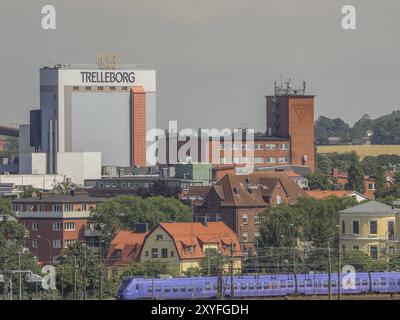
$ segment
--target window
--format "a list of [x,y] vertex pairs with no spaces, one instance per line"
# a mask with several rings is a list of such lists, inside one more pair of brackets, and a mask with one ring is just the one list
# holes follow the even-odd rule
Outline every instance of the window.
[[276,158],[274,157],[266,157],[266,163],[276,163]]
[[280,195],[277,195],[275,199],[276,204],[278,205],[282,203],[282,199]]
[[53,225],[53,231],[61,231],[62,229],[62,223],[60,222],[54,222]]
[[38,212],[42,212],[45,211],[45,205],[44,204],[40,204],[39,206],[38,204]]
[[242,236],[242,240],[243,242],[247,242],[248,240],[248,233],[247,232],[243,232]]
[[254,149],[257,150],[263,150],[264,148],[263,149],[263,144],[254,144]]
[[254,224],[257,224],[255,225],[260,224],[260,217],[257,213],[254,217]]
[[158,248],[152,248],[151,253],[151,258],[158,258]]
[[369,251],[370,255],[373,259],[377,259],[378,257],[378,247],[376,246],[369,246]]
[[156,286],[155,289],[156,292],[161,292],[161,286]]
[[67,248],[75,243],[76,241],[75,239],[71,239],[69,240],[65,240],[64,243],[64,247]]
[[178,287],[179,286],[175,285],[173,287],[173,292],[178,292]]
[[342,234],[345,234],[345,222],[346,221],[342,220]]
[[181,285],[180,288],[180,292],[186,292],[186,285]]
[[170,290],[171,290],[169,285],[168,285],[164,287],[164,292],[170,292]]
[[255,157],[255,158],[254,162],[257,163],[264,163],[264,158],[262,157]]
[[37,222],[32,222],[32,230],[34,231],[38,231],[39,227],[39,223]]
[[352,249],[353,247],[353,250],[359,250],[359,248],[360,250],[359,245],[353,245]]
[[353,234],[358,235],[359,233],[359,221],[352,221],[352,224]]
[[65,223],[65,230],[67,231],[71,231],[75,230],[76,224],[75,222],[69,222]]
[[33,248],[37,248],[38,246],[38,240],[32,240],[32,246]]
[[121,249],[117,249],[113,251],[112,256],[116,258],[120,258],[122,255],[122,251]]
[[59,204],[55,204],[52,206],[52,210],[55,212],[61,212],[61,205]]
[[158,241],[163,240],[163,235],[161,234],[157,234],[156,237],[157,242]]
[[265,147],[266,150],[275,150],[276,149],[276,145],[274,144],[266,144]]
[[395,240],[394,231],[395,222],[393,221],[388,221],[388,231],[387,229],[388,236],[388,240],[392,240],[391,241]]
[[368,190],[375,190],[375,183],[369,183],[368,186]]
[[170,253],[170,257],[174,257],[174,251],[171,251]]
[[241,290],[246,290],[247,288],[247,284],[243,282],[241,284]]
[[145,251],[145,257],[148,257],[149,256],[149,252],[147,251]]
[[248,215],[247,214],[243,214],[242,219],[243,224],[246,225],[248,224]]
[[161,258],[168,258],[168,249],[166,248],[162,248],[161,251]]
[[279,144],[279,149],[282,150],[288,150],[289,148],[289,144],[287,143],[282,143],[284,144]]
[[259,232],[255,232],[254,235],[255,238],[259,238],[260,234]]
[[224,150],[224,143],[220,143],[220,150]]
[[53,248],[61,248],[61,241],[62,240],[57,239],[53,240]]
[[370,223],[370,234],[372,235],[376,235],[377,233],[377,221],[375,220],[371,220]]
[[279,163],[288,163],[289,162],[288,157],[279,157]]
[[65,204],[64,207],[64,212],[69,212],[73,211],[73,205],[71,204]]

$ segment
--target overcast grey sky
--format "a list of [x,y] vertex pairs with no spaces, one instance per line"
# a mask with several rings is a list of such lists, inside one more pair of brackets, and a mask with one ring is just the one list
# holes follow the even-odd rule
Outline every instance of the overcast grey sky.
[[[400,1],[396,0],[204,0],[64,0],[1,0],[0,12],[0,124],[25,123],[28,118],[28,110],[39,105],[39,67],[52,62],[54,56],[57,63],[95,63],[95,54],[101,52],[115,52],[120,54],[120,63],[153,64],[157,71],[157,90],[159,125],[166,126],[168,120],[178,120],[180,127],[239,127],[244,121],[249,128],[265,129],[265,108],[264,95],[272,93],[274,79],[290,77],[299,85],[303,78],[307,80],[308,92],[316,95],[316,116],[340,117],[352,123],[365,113],[375,117],[400,108],[399,98],[400,44],[398,37],[400,22]],[[357,8],[357,31],[346,31],[341,28],[341,7],[348,3]],[[47,4],[55,5],[57,14],[57,30],[45,31],[41,28],[41,7]]]

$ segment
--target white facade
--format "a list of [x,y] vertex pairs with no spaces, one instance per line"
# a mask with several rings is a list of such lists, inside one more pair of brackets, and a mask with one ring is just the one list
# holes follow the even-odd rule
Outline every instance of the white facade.
[[101,153],[91,152],[68,152],[66,153],[57,153],[57,171],[60,175],[61,173],[72,180],[70,181],[79,185],[84,185],[84,179],[101,179]]
[[46,173],[46,153],[37,153],[31,152],[33,153],[28,153],[20,154],[19,157],[19,173],[22,174],[26,174],[45,175]]
[[0,175],[0,183],[12,183],[16,186],[22,187],[25,186],[31,186],[38,189],[43,190],[53,190],[56,185],[65,181],[65,176],[61,175],[44,175],[22,174],[17,175]]

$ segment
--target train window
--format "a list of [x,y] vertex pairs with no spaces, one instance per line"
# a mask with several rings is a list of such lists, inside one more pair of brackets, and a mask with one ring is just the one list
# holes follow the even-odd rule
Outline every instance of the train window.
[[215,283],[213,283],[213,290],[217,290],[217,284]]
[[154,287],[150,286],[146,289],[148,289],[148,292],[151,292],[149,293],[153,292],[153,288]]
[[304,281],[300,281],[299,284],[299,285],[302,289],[305,285]]
[[368,284],[368,282],[365,278],[364,280],[363,278],[362,283],[363,286],[367,286]]
[[378,279],[374,279],[373,281],[373,285],[375,286],[379,286],[379,280]]
[[316,283],[316,287],[321,288],[322,286],[322,281],[320,280],[319,279]]
[[211,291],[211,284],[207,282],[206,284],[205,282],[205,290],[209,291],[210,289]]
[[178,286],[174,285],[173,288],[173,292],[178,292]]
[[387,282],[386,283],[386,278],[381,278],[381,285],[386,286]]
[[249,288],[250,290],[254,290],[254,283],[249,283]]
[[360,286],[360,279],[358,278],[357,277],[355,282],[356,286]]
[[293,282],[294,281],[290,280],[288,282],[288,287],[291,288],[294,286]]
[[241,290],[246,290],[247,286],[247,284],[243,282],[241,284]]
[[310,280],[306,280],[306,286],[308,287],[312,287],[312,281]]
[[234,290],[236,290],[238,286],[237,287],[237,283],[235,283],[233,284]]
[[325,288],[329,287],[329,281],[324,281],[323,285]]
[[261,282],[257,282],[256,287],[258,289],[262,289],[262,286]]
[[156,286],[155,289],[156,292],[161,292],[161,286]]
[[286,283],[285,280],[281,280],[280,282],[280,286],[281,288],[285,288],[286,287]]
[[191,292],[195,291],[194,290],[194,286],[193,285],[189,285],[188,287],[188,291]]
[[170,292],[170,290],[171,290],[169,285],[164,287],[164,292]]
[[186,292],[186,286],[185,285],[181,285],[180,287],[180,291],[182,292]]
[[391,286],[394,286],[395,284],[395,280],[391,278],[389,281],[389,285]]
[[336,287],[336,283],[337,284],[335,280],[333,280],[332,282],[331,280],[331,285],[332,287]]
[[269,282],[264,282],[264,289],[269,289]]

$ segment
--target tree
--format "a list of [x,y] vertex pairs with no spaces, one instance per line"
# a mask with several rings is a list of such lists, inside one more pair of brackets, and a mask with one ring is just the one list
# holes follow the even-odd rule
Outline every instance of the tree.
[[327,190],[330,186],[330,182],[326,176],[326,175],[323,174],[318,172],[314,172],[316,173],[311,173],[306,176],[306,177],[308,180],[308,185],[311,190],[319,189],[320,190]]
[[133,263],[122,271],[120,277],[121,279],[128,276],[138,276],[142,277],[155,278],[161,275],[173,275],[173,276],[178,274],[178,266],[172,266],[163,261],[157,260],[148,261],[140,262],[135,262]]
[[56,266],[57,278],[57,288],[63,298],[84,299],[88,296],[95,296],[99,293],[101,276],[100,261],[99,256],[82,243],[77,242],[63,251],[60,258],[60,263]]
[[353,160],[350,165],[349,169],[348,170],[348,183],[346,187],[349,190],[354,190],[358,192],[363,194],[365,190],[364,177],[361,166],[358,160]]
[[152,229],[161,222],[177,222],[190,221],[191,216],[189,207],[183,204],[178,200],[174,198],[166,198],[161,196],[145,198],[146,199],[136,196],[127,196],[123,195],[107,200],[101,204],[94,210],[90,220],[102,226],[103,235],[105,242],[109,242],[116,234],[119,230],[126,229],[134,230],[137,223],[147,223],[150,229]]

